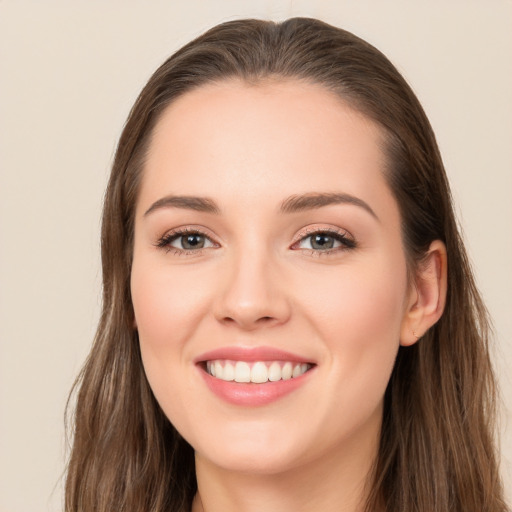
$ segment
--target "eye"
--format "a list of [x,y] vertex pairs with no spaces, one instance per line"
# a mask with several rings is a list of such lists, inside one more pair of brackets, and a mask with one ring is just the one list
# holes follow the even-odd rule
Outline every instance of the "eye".
[[174,249],[179,252],[181,251],[186,252],[200,251],[201,249],[215,247],[216,245],[209,237],[202,233],[195,231],[175,231],[166,235],[159,240],[156,245],[160,248],[164,248],[168,250]]
[[355,241],[346,234],[341,232],[327,231],[317,231],[304,236],[292,246],[292,249],[304,249],[316,252],[330,252],[338,250],[348,249],[356,247]]

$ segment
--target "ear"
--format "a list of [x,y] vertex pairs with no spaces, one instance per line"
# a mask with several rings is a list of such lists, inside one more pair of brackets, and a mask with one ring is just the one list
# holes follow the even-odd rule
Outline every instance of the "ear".
[[441,316],[445,307],[447,287],[447,256],[445,244],[439,240],[435,240],[431,244],[425,258],[419,264],[411,287],[410,294],[402,322],[400,341],[401,346],[411,346],[422,337],[428,329],[436,323]]

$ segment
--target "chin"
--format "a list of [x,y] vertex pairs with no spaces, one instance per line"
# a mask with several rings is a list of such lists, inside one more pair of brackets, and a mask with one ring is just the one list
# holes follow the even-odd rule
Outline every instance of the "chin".
[[243,474],[263,475],[273,475],[283,473],[290,470],[300,464],[300,455],[277,450],[273,448],[264,449],[254,447],[247,443],[240,447],[235,446],[231,449],[214,449],[202,454],[196,450],[196,459],[201,459],[225,471]]
[[230,472],[259,475],[278,475],[308,467],[310,465],[338,463],[341,458],[352,458],[356,460],[366,457],[373,457],[377,449],[382,416],[382,402],[359,416],[355,414],[341,422],[321,414],[314,420],[310,414],[295,416],[295,421],[289,421],[294,415],[287,415],[286,422],[277,417],[237,421],[213,422],[207,425],[210,428],[191,431],[189,442],[195,450],[197,461]]

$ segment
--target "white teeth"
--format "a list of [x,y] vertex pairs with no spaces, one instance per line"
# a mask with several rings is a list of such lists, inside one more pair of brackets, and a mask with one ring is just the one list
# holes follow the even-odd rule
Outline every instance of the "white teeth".
[[242,361],[215,360],[206,362],[206,371],[212,376],[225,381],[234,381],[240,383],[254,383],[258,384],[268,382],[275,382],[281,380],[287,380],[301,376],[311,368],[311,365],[306,363],[297,363],[277,361],[269,362],[258,361],[253,363]]
[[229,381],[233,381],[235,378],[235,370],[234,366],[230,363],[226,361],[223,372],[223,380]]
[[281,380],[282,376],[281,366],[280,366],[278,362],[273,362],[270,366],[268,373],[268,379],[273,382],[276,381]]
[[239,383],[247,383],[251,381],[251,370],[248,363],[242,361],[238,361],[235,366],[235,372],[234,380]]
[[219,360],[214,363],[215,372],[215,376],[220,379],[223,379],[223,368]]
[[253,366],[251,370],[251,382],[256,383],[265,383],[268,379],[268,370],[266,366],[263,362],[256,362]]
[[291,377],[292,379],[292,373],[293,369],[292,367],[292,363],[288,362],[283,366],[282,371],[282,379],[285,380],[289,380]]
[[[297,377],[301,375],[301,366],[302,365],[298,364],[294,366],[292,376],[293,378]],[[216,367],[216,372],[217,370],[217,365]]]

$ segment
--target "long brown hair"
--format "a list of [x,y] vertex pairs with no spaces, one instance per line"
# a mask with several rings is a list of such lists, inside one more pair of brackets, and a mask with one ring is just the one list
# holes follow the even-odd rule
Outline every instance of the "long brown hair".
[[143,370],[130,297],[130,279],[135,203],[152,130],[166,107],[179,96],[201,85],[233,78],[252,83],[274,78],[302,80],[322,85],[380,125],[385,136],[386,177],[401,210],[404,247],[412,275],[433,239],[445,242],[448,256],[448,294],[444,316],[413,347],[401,347],[386,393],[380,447],[375,467],[369,477],[367,511],[380,507],[385,511],[452,512],[502,512],[508,509],[503,501],[495,448],[495,383],[488,351],[489,318],[476,287],[454,216],[449,187],[433,131],[414,93],[388,59],[374,47],[350,33],[313,19],[296,18],[280,23],[257,20],[232,21],[215,27],[174,54],[155,72],[133,106],[120,139],[104,203],[102,235],[103,307],[94,345],[74,389],[76,393],[72,449],[66,483],[66,512],[150,512],[189,511],[196,488],[193,450],[167,420],[153,396]]

